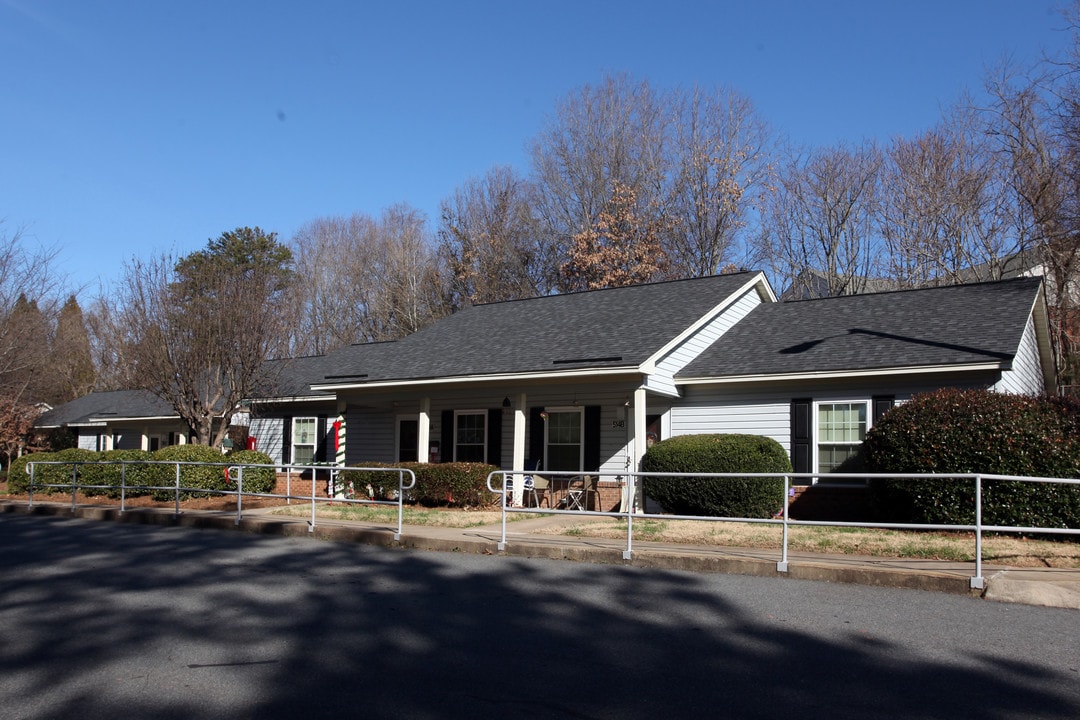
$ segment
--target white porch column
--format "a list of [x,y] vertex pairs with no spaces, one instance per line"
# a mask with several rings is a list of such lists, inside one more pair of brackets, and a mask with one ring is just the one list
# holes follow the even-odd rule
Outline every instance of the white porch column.
[[[423,397],[420,402],[418,421],[417,454],[418,462],[425,463],[429,462],[430,426],[430,397]],[[447,451],[443,448],[441,452],[445,453]]]
[[512,470],[519,472],[524,469],[524,465],[526,449],[525,445],[526,423],[526,417],[525,412],[527,397],[524,392],[518,395],[514,410],[514,421],[513,444]]
[[[632,471],[641,471],[641,461],[647,448],[647,433],[646,410],[647,399],[645,387],[641,386],[634,391],[633,408],[634,437],[633,448],[633,460]],[[645,506],[641,480],[636,477],[633,504],[635,511],[641,512]]]
[[[525,410],[527,399],[526,393],[520,393],[514,408],[514,423],[512,468],[516,473],[520,473],[524,470],[525,454],[525,441],[526,423]],[[513,484],[512,504],[516,506],[522,506],[524,497],[524,474],[515,474]]]

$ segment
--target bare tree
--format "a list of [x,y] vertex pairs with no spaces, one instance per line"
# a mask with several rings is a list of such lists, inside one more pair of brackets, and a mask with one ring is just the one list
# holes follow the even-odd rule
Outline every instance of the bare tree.
[[291,244],[297,258],[296,267],[298,278],[292,292],[293,312],[286,312],[284,320],[292,329],[290,347],[293,354],[322,354],[351,343],[395,339],[415,331],[448,312],[449,303],[424,215],[408,205],[400,204],[384,210],[378,219],[359,214],[346,218],[324,218],[307,223],[293,238]]
[[133,352],[134,375],[139,385],[170,402],[200,444],[220,445],[241,401],[273,380],[265,377],[265,361],[286,348],[286,332],[274,307],[285,298],[292,278],[291,252],[259,228],[238,228],[210,241],[206,249],[175,260],[166,256],[146,262],[134,260],[126,267],[120,311],[131,334],[127,345]]
[[388,208],[380,217],[377,246],[379,251],[375,269],[381,281],[372,291],[366,302],[368,308],[367,337],[372,340],[398,339],[423,328],[449,312],[448,292],[438,269],[437,258],[424,214],[404,203]]
[[1009,258],[1023,249],[1023,237],[1015,234],[1008,188],[999,155],[990,149],[979,117],[964,105],[958,106],[935,128],[912,139],[895,139],[887,153],[883,171],[879,226],[888,253],[883,271],[903,287],[1000,279]]
[[862,293],[878,267],[879,249],[873,230],[878,177],[881,161],[880,153],[874,145],[867,144],[853,149],[841,147],[816,150],[808,154],[791,156],[783,166],[774,186],[763,196],[762,227],[758,241],[761,254],[771,266],[774,277],[796,297],[812,297]]
[[733,90],[722,88],[708,91],[695,87],[691,92],[675,92],[669,102],[674,112],[671,170],[673,180],[668,212],[675,221],[667,249],[673,275],[691,277],[717,274],[726,264],[745,256],[742,234],[751,220],[755,201],[766,180],[774,142],[771,130],[757,115],[751,101]]
[[290,245],[296,259],[295,266],[299,281],[294,286],[294,295],[290,307],[294,310],[292,350],[293,355],[319,355],[367,338],[368,328],[367,300],[381,281],[376,270],[379,261],[378,226],[375,220],[365,215],[355,214],[347,218],[321,218],[305,224],[291,240]]
[[[664,213],[669,175],[666,169],[669,114],[665,112],[663,99],[645,82],[636,82],[626,75],[606,76],[598,86],[586,85],[566,98],[532,144],[533,178],[537,188],[535,208],[550,242],[563,257],[578,234],[596,227],[601,212],[607,209],[615,187],[625,187],[631,190],[641,212]],[[551,284],[558,289],[561,281],[556,263]]]
[[[1066,72],[1043,73],[1032,77],[1019,76],[1008,68],[1000,69],[987,83],[993,103],[986,113],[988,130],[1007,160],[1009,183],[1017,201],[1016,232],[1033,263],[1041,266],[1045,274],[1060,375],[1065,382],[1072,383],[1080,373],[1080,197],[1080,128],[1076,114],[1080,105],[1080,90],[1073,79],[1080,65],[1075,53],[1065,63]],[[1074,24],[1074,49],[1077,42],[1077,28]]]
[[438,231],[440,257],[449,272],[448,280],[454,308],[469,304],[533,297],[549,292],[545,250],[531,204],[531,185],[506,165],[490,169],[483,177],[468,180],[441,204],[441,219]]

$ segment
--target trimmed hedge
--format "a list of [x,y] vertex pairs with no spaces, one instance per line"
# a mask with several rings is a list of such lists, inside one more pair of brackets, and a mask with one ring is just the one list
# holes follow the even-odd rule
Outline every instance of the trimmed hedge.
[[[474,507],[492,505],[499,495],[488,491],[486,483],[488,475],[500,468],[488,464],[459,462],[447,463],[387,463],[371,462],[360,464],[367,468],[401,468],[413,471],[416,476],[416,487],[406,491],[405,501],[431,507],[451,505],[455,506]],[[338,483],[351,484],[355,493],[378,500],[396,499],[398,476],[392,473],[355,470],[345,470],[338,475]]]
[[[119,498],[122,479],[126,486],[136,486],[149,484],[145,465],[137,464],[121,465],[119,461],[145,461],[153,459],[150,452],[139,450],[114,450],[98,453],[98,461],[105,463],[80,466],[79,479],[81,484],[102,487],[102,490],[85,490],[89,495],[100,494],[112,498]],[[149,491],[127,491],[126,496],[131,497],[145,495]]]
[[[710,435],[682,435],[658,442],[648,449],[642,460],[642,470],[648,472],[683,473],[790,473],[792,469],[787,452],[773,439],[761,436],[737,434],[714,434]],[[682,515],[759,518],[769,518],[783,507],[783,478],[759,478],[645,477],[644,492],[660,504],[666,512]]]
[[[45,452],[26,455],[13,461],[9,469],[9,493],[26,493],[29,488],[30,477],[26,472],[26,467],[29,462],[51,462],[74,463],[94,462],[100,459],[101,453],[77,448],[70,448],[55,452]],[[66,492],[63,488],[39,487],[43,484],[69,485],[72,481],[73,465],[67,464],[58,465],[35,465],[34,473],[35,493],[50,494]]]
[[[218,450],[206,446],[189,444],[165,447],[153,453],[139,450],[118,450],[97,452],[73,448],[55,452],[34,453],[13,461],[9,474],[9,493],[24,493],[28,491],[30,477],[24,471],[28,462],[80,462],[77,480],[80,485],[91,486],[84,491],[91,495],[99,494],[114,498],[119,497],[122,475],[127,486],[175,487],[176,469],[174,465],[151,463],[193,462],[214,463],[210,466],[181,466],[180,482],[182,487],[222,491],[236,491],[236,478],[226,478],[225,470],[228,465],[272,465],[272,459],[264,453],[244,450],[224,456]],[[65,492],[63,488],[36,488],[41,484],[69,484],[72,479],[72,465],[35,465],[35,492],[46,494]],[[272,493],[276,484],[276,475],[273,467],[247,468],[244,473],[244,491],[254,493]],[[175,496],[174,490],[139,491],[129,490],[128,497],[152,494],[156,500],[172,500]],[[188,498],[201,493],[181,492],[181,498]],[[122,471],[121,461],[130,461]]]
[[[981,390],[944,389],[916,396],[886,413],[868,433],[861,454],[861,466],[869,472],[924,473],[978,473],[1055,478],[1080,478],[1080,404],[1073,400],[1025,397]],[[879,515],[888,520],[924,523],[965,524],[974,523],[974,481],[877,479],[870,486]],[[1080,523],[1080,487],[1015,481],[983,481],[983,521],[989,524],[1041,527],[1077,527]]]

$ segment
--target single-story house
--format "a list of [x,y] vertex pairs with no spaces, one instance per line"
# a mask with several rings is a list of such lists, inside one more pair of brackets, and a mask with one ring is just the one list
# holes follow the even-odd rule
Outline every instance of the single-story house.
[[[1038,278],[779,303],[763,273],[740,273],[481,305],[468,308],[397,342],[355,346],[326,357],[324,378],[312,389],[333,394],[346,429],[344,461],[484,461],[512,471],[538,466],[551,471],[598,472],[610,478],[637,466],[650,441],[688,433],[742,432],[770,436],[790,451],[797,472],[828,473],[851,454],[882,411],[918,392],[947,386],[992,388],[1007,392],[1038,394],[1055,390],[1043,287]],[[615,504],[618,494],[610,491],[602,502]]]
[[619,474],[636,467],[651,441],[691,433],[752,433],[774,438],[791,453],[796,471],[825,474],[853,453],[881,413],[915,393],[945,387],[977,387],[1030,395],[1056,392],[1042,280],[1034,278],[779,303],[763,273],[739,273],[479,305],[465,309],[399,341],[353,345],[321,357],[287,360],[265,397],[252,398],[249,431],[258,448],[283,464],[328,460],[340,463],[482,461],[511,471],[531,468],[601,474],[600,503],[604,510],[619,504]]
[[156,450],[160,447],[186,443],[188,430],[171,404],[151,393],[141,390],[119,390],[94,392],[49,410],[41,415],[34,426],[43,430],[62,428],[70,429],[76,436],[78,448],[95,451],[129,449]]

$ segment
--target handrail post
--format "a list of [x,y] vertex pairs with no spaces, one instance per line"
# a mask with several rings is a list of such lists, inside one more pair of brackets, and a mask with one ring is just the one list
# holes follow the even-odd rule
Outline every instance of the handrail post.
[[777,572],[788,572],[789,564],[788,556],[789,536],[789,509],[791,481],[790,476],[785,474],[784,479],[783,507],[782,522],[782,555],[781,560],[777,565]]
[[242,517],[243,480],[243,466],[237,466],[237,515],[235,525],[239,525],[241,521]]
[[502,552],[506,549],[507,541],[507,472],[502,470],[501,474],[502,482],[501,487],[500,504],[501,516],[500,520],[501,524],[501,534],[497,549]]
[[973,589],[985,589],[985,582],[982,571],[982,480],[981,475],[975,475],[975,526],[976,524],[975,537],[976,544],[975,553],[975,559],[976,565],[975,574],[970,580],[970,587]]
[[28,500],[28,508],[32,508],[33,504],[35,463],[31,462],[27,463],[26,470],[27,473],[30,477],[28,492],[29,499]]
[[315,474],[313,470],[310,490],[311,488],[311,520],[309,526],[309,533],[313,533],[316,521],[316,483]]
[[632,560],[633,544],[633,514],[634,499],[636,496],[636,471],[627,471],[627,501],[625,508],[627,515],[627,544],[626,549],[623,553],[623,560]]
[[399,541],[401,538],[403,530],[403,509],[404,487],[404,470],[399,468],[398,471],[398,521],[397,530],[394,535],[394,540]]
[[77,475],[78,473],[78,463],[72,463],[72,478],[71,501],[71,511],[73,515],[76,510]]
[[121,497],[120,512],[121,514],[125,512],[126,502],[126,473],[127,461],[121,461]]
[[179,517],[180,513],[180,477],[181,473],[180,462],[176,460],[175,467],[175,491],[174,495],[175,499],[175,506],[174,517]]

